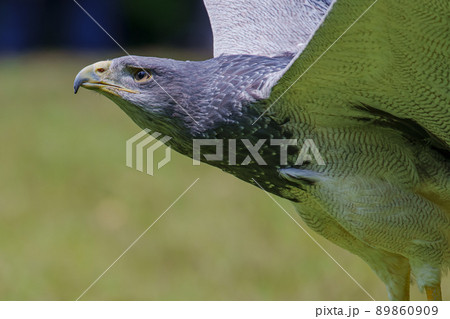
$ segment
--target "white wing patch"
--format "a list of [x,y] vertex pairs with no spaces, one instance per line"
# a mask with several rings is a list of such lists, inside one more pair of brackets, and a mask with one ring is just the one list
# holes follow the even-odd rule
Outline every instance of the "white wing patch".
[[301,184],[306,181],[312,183],[326,182],[329,179],[321,173],[316,172],[309,170],[293,168],[286,168],[284,169],[279,169],[279,174],[285,179],[296,183]]
[[330,10],[335,0],[229,0],[225,1],[215,0],[204,0],[210,19],[214,37],[214,58],[223,55],[237,55],[241,54],[258,55],[273,57],[287,54],[298,55],[303,50]]

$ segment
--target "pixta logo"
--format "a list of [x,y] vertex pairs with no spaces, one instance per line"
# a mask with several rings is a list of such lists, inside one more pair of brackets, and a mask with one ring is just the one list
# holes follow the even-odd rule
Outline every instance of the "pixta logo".
[[161,168],[171,161],[171,148],[164,144],[172,138],[169,136],[165,136],[161,137],[162,133],[155,132],[150,135],[147,135],[152,131],[149,129],[145,129],[126,141],[126,165],[131,168],[135,168],[139,171],[144,172],[144,166],[146,166],[146,174],[153,176],[154,172],[155,158],[155,151],[161,147],[165,147],[164,157],[156,162],[157,169]]
[[[219,161],[224,161],[226,153],[227,155],[227,164],[231,166],[236,165],[248,165],[253,161],[258,165],[268,165],[262,155],[262,149],[264,145],[268,144],[279,148],[279,165],[288,165],[288,146],[294,146],[299,147],[297,139],[260,139],[254,144],[247,139],[238,140],[234,139],[226,140],[228,147],[224,147],[224,140],[220,139],[193,139],[193,165],[200,165],[201,156],[208,162]],[[155,132],[150,135],[151,129],[145,129],[126,141],[126,165],[139,171],[144,172],[144,167],[147,174],[153,176],[155,166],[159,169],[171,161],[171,148],[165,144],[173,138],[169,136],[162,136],[160,132]],[[299,166],[306,162],[311,162],[314,160],[319,165],[326,165],[318,148],[312,139],[306,139],[303,143],[296,159],[295,165]],[[238,143],[242,143],[245,153],[240,155],[246,155],[242,162],[237,160],[237,147]],[[211,146],[214,147],[214,153],[203,154],[201,148],[208,147],[211,152]],[[163,157],[160,152],[155,153],[160,147],[165,147]],[[156,160],[157,157],[162,157],[162,159]]]

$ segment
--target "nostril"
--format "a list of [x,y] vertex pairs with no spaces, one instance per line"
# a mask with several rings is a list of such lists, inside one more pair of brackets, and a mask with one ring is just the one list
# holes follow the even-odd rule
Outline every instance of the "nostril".
[[96,71],[98,73],[104,73],[105,71],[105,69],[103,68],[97,68]]

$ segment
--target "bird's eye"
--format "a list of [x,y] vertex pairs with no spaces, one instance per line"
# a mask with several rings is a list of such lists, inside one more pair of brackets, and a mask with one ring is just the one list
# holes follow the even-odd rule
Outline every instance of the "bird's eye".
[[134,78],[135,81],[140,83],[148,81],[151,77],[150,73],[148,71],[140,70],[135,73]]

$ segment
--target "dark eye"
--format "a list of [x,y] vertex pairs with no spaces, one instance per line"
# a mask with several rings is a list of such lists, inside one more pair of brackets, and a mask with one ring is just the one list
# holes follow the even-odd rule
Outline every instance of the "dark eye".
[[134,80],[137,82],[145,82],[152,78],[151,77],[150,73],[148,71],[140,70],[141,71],[137,71],[134,76]]

